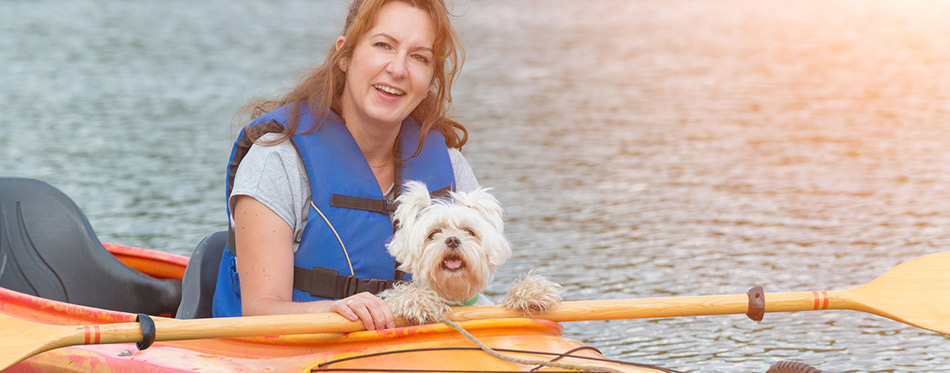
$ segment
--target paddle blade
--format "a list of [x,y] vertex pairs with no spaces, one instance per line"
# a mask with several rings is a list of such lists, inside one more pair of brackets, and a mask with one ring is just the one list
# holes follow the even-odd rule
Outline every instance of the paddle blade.
[[920,257],[900,264],[871,282],[853,289],[845,291],[847,297],[858,304],[846,308],[872,313],[928,330],[943,334],[950,334],[950,252],[943,252]]
[[3,370],[23,360],[36,354],[70,344],[69,340],[76,332],[76,327],[43,325],[26,321],[0,314],[0,330],[4,331],[0,337],[0,359],[0,370]]

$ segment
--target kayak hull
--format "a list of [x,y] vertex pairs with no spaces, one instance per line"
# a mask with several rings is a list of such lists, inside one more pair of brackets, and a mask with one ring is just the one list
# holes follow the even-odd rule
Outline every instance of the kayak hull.
[[[310,371],[371,370],[416,371],[423,370],[446,371],[530,371],[538,365],[504,361],[483,351],[461,333],[444,324],[431,324],[376,331],[299,335],[291,335],[156,342],[146,350],[138,351],[134,343],[74,346],[52,350],[33,356],[10,368],[9,372],[90,371],[118,372],[185,371]],[[481,342],[506,355],[525,360],[555,361],[590,366],[604,366],[626,372],[658,372],[662,370],[609,361],[598,351],[578,341],[561,336],[562,328],[557,322],[529,319],[495,319],[458,323]],[[0,313],[33,322],[55,325],[84,325],[135,321],[134,314],[58,302],[0,288]],[[153,277],[164,278],[181,278],[189,259],[181,256],[126,246],[106,244],[106,248],[122,262]],[[546,368],[539,371],[563,369]]]

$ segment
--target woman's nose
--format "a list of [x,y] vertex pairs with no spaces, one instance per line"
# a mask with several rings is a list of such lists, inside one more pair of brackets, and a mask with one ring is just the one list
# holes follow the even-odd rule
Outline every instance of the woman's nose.
[[406,76],[408,72],[406,60],[407,56],[401,53],[396,53],[389,61],[387,67],[387,71],[393,76],[398,78]]

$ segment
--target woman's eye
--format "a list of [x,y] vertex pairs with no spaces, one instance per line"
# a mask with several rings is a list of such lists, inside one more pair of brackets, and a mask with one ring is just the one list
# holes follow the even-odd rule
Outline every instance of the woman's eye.
[[392,49],[390,45],[391,44],[389,44],[385,42],[377,42],[373,44],[375,47],[385,49]]
[[413,57],[413,58],[422,63],[427,64],[429,63],[429,58],[423,55],[417,55],[419,54],[411,56]]

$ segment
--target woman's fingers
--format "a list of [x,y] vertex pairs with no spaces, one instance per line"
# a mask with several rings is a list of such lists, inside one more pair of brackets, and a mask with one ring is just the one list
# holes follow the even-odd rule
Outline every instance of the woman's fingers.
[[375,320],[373,319],[371,311],[369,310],[369,306],[364,302],[360,300],[356,300],[347,305],[352,310],[357,314],[367,330],[375,330]]
[[375,325],[379,325],[381,329],[386,328],[395,328],[395,319],[389,306],[380,298],[373,296],[374,300],[373,307],[368,307],[374,321]]
[[351,321],[361,320],[367,330],[372,330],[395,327],[395,319],[389,306],[381,299],[369,293],[360,293],[353,296],[336,301],[333,306],[332,309]]
[[353,321],[359,320],[359,316],[354,311],[349,308],[349,305],[353,300],[345,299],[335,301],[331,307],[331,310],[340,314],[348,320]]

